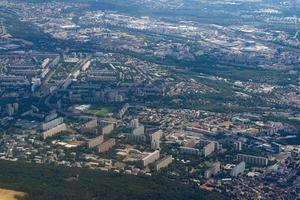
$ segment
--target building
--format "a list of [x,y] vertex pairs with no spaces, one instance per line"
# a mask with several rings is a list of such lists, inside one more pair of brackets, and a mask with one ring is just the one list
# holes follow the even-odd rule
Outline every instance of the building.
[[242,150],[242,141],[236,141],[235,143],[234,141],[234,146],[235,150],[240,151]]
[[31,89],[32,92],[35,92],[37,88],[41,85],[41,79],[39,78],[32,78],[32,82]]
[[281,153],[282,149],[281,145],[275,142],[271,142],[273,143],[271,144],[273,148],[275,153],[277,154]]
[[245,170],[245,164],[247,164],[243,161],[241,162],[232,169],[230,173],[231,176],[236,177],[240,174],[244,172]]
[[141,163],[142,167],[145,167],[159,159],[160,155],[160,151],[158,150],[155,151],[147,155],[146,157],[142,158]]
[[138,119],[134,119],[130,121],[130,126],[132,129],[132,134],[137,135],[141,135],[145,133],[145,129],[143,125],[139,123],[139,120]]
[[118,113],[117,116],[120,120],[121,119],[127,111],[130,105],[127,103],[126,103]]
[[160,149],[160,140],[158,139],[151,139],[151,149],[154,150]]
[[163,168],[167,167],[168,165],[172,163],[173,159],[171,155],[169,155],[157,161],[154,166],[155,170],[158,171]]
[[49,122],[54,119],[58,117],[57,113],[54,111],[53,110],[50,114],[45,117],[45,122]]
[[162,131],[160,130],[158,131],[157,131],[150,135],[151,147],[152,150],[156,150],[160,148],[160,139],[162,135]]
[[139,121],[138,119],[134,119],[130,121],[130,127],[134,129],[135,128],[136,128],[140,126]]
[[108,124],[103,127],[102,128],[102,133],[103,135],[110,134],[114,129],[114,124]]
[[44,132],[45,131],[51,129],[56,126],[63,123],[63,118],[61,117],[54,119],[48,122],[42,123],[41,128]]
[[137,143],[145,143],[146,141],[146,136],[144,135],[140,135],[128,134],[127,137],[128,141],[134,142]]
[[206,157],[208,156],[215,151],[215,144],[213,142],[209,142],[206,146],[204,146],[202,150],[203,150],[203,154],[205,158]]
[[17,111],[18,113],[19,105],[18,103],[14,103],[12,104],[7,104],[6,107],[6,113],[9,115],[7,116],[11,116],[14,115]]
[[9,115],[7,116],[12,116],[14,113],[14,109],[12,104],[7,104],[6,107],[6,113]]
[[64,123],[61,124],[56,126],[51,129],[50,129],[46,131],[42,132],[42,136],[44,140],[45,139],[52,136],[57,134],[63,131],[66,131],[67,129],[66,124]]
[[127,139],[132,142],[142,143],[146,142],[145,130],[144,126],[139,123],[138,119],[132,119],[130,123],[130,128],[131,126],[132,130],[131,134],[129,134],[127,135]]
[[256,156],[243,154],[238,154],[237,157],[237,159],[239,162],[244,161],[244,162],[252,165],[263,166],[267,166],[268,164],[268,158]]
[[221,163],[220,162],[216,162],[214,163],[213,163],[211,167],[205,171],[204,176],[206,179],[207,179],[215,175],[220,172]]
[[217,162],[213,163],[211,167],[205,171],[204,176],[204,177],[208,179],[209,178],[212,176],[216,175],[220,170],[220,162]]
[[97,146],[97,152],[100,153],[105,152],[109,150],[116,144],[116,140],[113,138],[110,139]]
[[92,148],[101,144],[101,142],[102,144],[104,139],[103,135],[101,135],[96,137],[92,139],[91,139],[87,142],[87,146],[88,148]]
[[215,148],[214,146],[214,151],[217,151],[222,149],[222,145],[218,142],[217,141],[213,141]]
[[144,127],[145,126],[141,125],[140,126],[133,129],[132,132],[133,135],[143,135],[145,131]]
[[182,144],[183,147],[188,147],[193,148],[196,144],[196,143],[195,139],[189,139],[191,140],[184,141]]
[[97,133],[99,131],[98,128],[98,123],[97,119],[93,119],[81,125],[80,130],[81,133]]
[[90,129],[97,128],[97,119],[93,119],[89,121],[84,124],[83,123],[83,128]]
[[200,150],[196,148],[184,147],[180,147],[180,153],[183,154],[198,155],[196,156],[200,155]]

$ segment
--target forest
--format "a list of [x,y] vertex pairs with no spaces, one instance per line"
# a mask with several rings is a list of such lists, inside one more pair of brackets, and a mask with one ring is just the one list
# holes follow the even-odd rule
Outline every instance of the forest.
[[199,200],[204,199],[225,199],[222,195],[218,193],[202,191],[194,186],[189,185],[185,185],[179,182],[156,176],[150,177],[125,175],[109,172],[103,172],[99,170],[95,170],[63,167],[57,166],[46,166],[35,164],[19,162],[13,162],[0,160],[0,188],[15,190],[28,193],[21,200],[82,200],[140,200],[144,199],[151,200],[165,200],[188,200],[195,199]]

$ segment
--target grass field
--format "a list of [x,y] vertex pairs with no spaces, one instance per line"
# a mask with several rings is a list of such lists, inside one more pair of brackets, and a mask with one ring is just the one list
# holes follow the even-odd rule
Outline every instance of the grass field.
[[196,52],[195,55],[199,57],[204,55],[205,54],[204,51],[200,50]]
[[85,111],[85,113],[93,115],[99,117],[107,117],[109,113],[112,113],[112,110],[110,108],[106,107],[93,107]]
[[17,197],[21,197],[25,196],[25,193],[21,192],[14,191],[12,190],[0,189],[0,200],[16,200],[19,198]]

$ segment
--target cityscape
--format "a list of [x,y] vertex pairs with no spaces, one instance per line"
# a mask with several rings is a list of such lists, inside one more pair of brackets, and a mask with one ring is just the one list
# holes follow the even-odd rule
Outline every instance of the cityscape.
[[[82,1],[0,0],[0,169],[0,197],[7,195],[4,190],[15,191],[18,197],[3,200],[70,199],[239,199],[293,200],[300,199],[300,0],[226,0],[220,1],[194,0],[96,0]],[[52,184],[41,181],[52,173],[54,178]],[[95,186],[104,188],[101,193]],[[115,188],[123,187],[118,193]]]

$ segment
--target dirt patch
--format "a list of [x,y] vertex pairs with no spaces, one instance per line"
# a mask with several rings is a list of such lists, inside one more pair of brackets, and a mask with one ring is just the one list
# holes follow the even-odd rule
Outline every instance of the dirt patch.
[[26,195],[26,193],[16,191],[3,189],[0,189],[0,200],[15,200],[19,199],[16,197],[22,197]]

